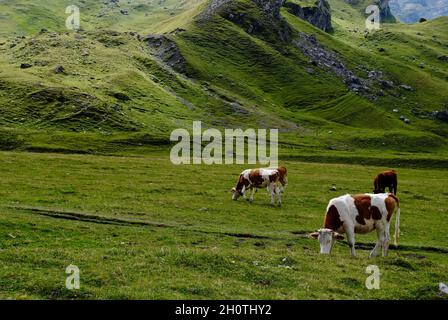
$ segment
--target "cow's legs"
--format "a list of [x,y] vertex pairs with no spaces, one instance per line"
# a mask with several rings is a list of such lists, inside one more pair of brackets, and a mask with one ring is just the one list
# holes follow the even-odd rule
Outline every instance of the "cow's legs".
[[254,199],[255,188],[251,188],[250,198],[249,199],[250,203],[252,203]]
[[277,195],[277,204],[279,208],[281,205],[281,192],[282,192],[281,188],[277,186],[275,189],[275,191]]
[[388,253],[389,244],[390,236],[390,225],[388,222],[383,230],[382,237],[383,256],[383,257],[387,257]]
[[267,187],[269,194],[270,192],[271,198],[270,206],[271,205],[273,206],[275,203],[275,187],[273,183],[271,183],[270,185],[269,183],[268,189]]
[[241,193],[243,197],[243,199],[246,199],[246,188],[244,185],[241,190]]
[[373,258],[377,256],[377,252],[378,250],[382,245],[382,241],[380,240],[381,236],[381,228],[376,227],[377,235],[377,241],[375,246],[371,252],[369,256],[369,258]]
[[354,230],[346,230],[347,239],[350,249],[351,256],[356,256],[355,249],[355,237]]

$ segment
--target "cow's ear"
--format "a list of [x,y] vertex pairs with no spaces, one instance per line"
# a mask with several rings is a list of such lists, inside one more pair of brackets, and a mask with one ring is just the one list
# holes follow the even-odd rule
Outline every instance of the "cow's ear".
[[344,236],[336,232],[333,232],[333,238],[335,238],[337,240],[343,240],[344,238]]
[[319,237],[319,232],[314,232],[308,235],[310,236],[308,237],[316,239]]

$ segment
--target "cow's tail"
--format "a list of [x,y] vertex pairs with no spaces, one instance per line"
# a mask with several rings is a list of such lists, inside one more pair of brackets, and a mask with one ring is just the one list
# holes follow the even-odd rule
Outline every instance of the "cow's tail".
[[400,234],[400,205],[399,200],[395,195],[391,194],[390,193],[390,197],[391,197],[394,199],[397,204],[397,209],[395,223],[395,227],[394,242],[395,246],[398,246]]

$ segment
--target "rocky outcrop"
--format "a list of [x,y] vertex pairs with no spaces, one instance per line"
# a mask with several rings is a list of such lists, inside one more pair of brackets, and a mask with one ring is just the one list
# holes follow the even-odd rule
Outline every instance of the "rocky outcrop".
[[226,4],[231,2],[234,0],[212,0],[205,9],[198,17],[197,19],[200,23],[201,22],[208,20],[222,7]]
[[[391,9],[389,3],[390,0],[374,0],[373,3],[368,3],[370,4],[368,5],[373,4],[378,6],[380,10],[380,15],[381,23],[387,22],[388,23],[392,23],[396,22],[396,17],[392,14]],[[360,0],[346,0],[344,1],[353,6],[356,6],[360,4]]]
[[437,111],[433,112],[434,116],[437,120],[439,120],[443,122],[447,122],[448,124],[448,110],[444,110],[440,111]]
[[288,8],[291,13],[300,18],[307,21],[318,28],[326,32],[330,32],[332,30],[331,17],[331,8],[329,2],[326,0],[318,0],[314,7],[302,7],[296,3],[288,2],[283,5]]
[[[270,15],[276,19],[280,19],[280,10],[286,0],[251,0],[266,13]],[[225,5],[234,3],[234,0],[212,0],[203,12],[199,16],[197,20],[202,21],[210,19],[213,15],[226,7]]]
[[230,1],[229,4],[220,9],[219,14],[226,19],[238,25],[242,28],[249,34],[255,35],[262,38],[266,41],[271,42],[275,42],[274,37],[283,41],[290,41],[292,31],[285,19],[281,16],[280,11],[285,1],[283,0],[251,0],[259,9],[255,10],[247,10],[246,8],[242,7],[236,2]]
[[280,17],[280,11],[285,2],[285,0],[251,0],[255,3],[261,8],[263,9],[263,11],[273,16],[274,18],[279,19]]
[[360,78],[352,71],[346,65],[338,56],[335,52],[327,49],[319,43],[315,36],[306,34],[300,32],[298,38],[293,42],[306,56],[310,58],[310,65],[318,67],[321,69],[331,73],[342,79],[346,85],[352,92],[365,93],[369,90],[367,80]]
[[389,0],[376,0],[376,3],[380,9],[380,15],[381,21],[382,23],[386,22],[391,23],[396,22],[396,19],[392,13],[389,4]]
[[186,73],[186,62],[175,42],[163,35],[148,35],[143,39],[151,49],[155,56],[158,58],[166,65],[177,72],[184,74]]

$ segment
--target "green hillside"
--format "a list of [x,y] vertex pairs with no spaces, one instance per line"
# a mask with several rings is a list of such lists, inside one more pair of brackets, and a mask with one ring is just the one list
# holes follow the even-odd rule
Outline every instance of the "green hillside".
[[[343,1],[331,1],[334,31],[329,35],[278,6],[279,1],[266,0],[274,9],[267,10],[255,0],[230,1],[216,7],[222,1],[142,1],[125,2],[80,1],[81,31],[65,30],[65,1],[0,1],[0,74],[1,144],[4,149],[57,149],[87,152],[103,151],[114,152],[114,140],[138,139],[142,144],[167,143],[170,131],[178,127],[191,127],[192,120],[201,120],[212,127],[277,127],[281,129],[283,143],[313,146],[313,150],[332,148],[336,151],[370,150],[445,153],[448,125],[434,116],[435,112],[446,110],[448,102],[448,71],[444,57],[448,54],[446,25],[447,17],[415,25],[383,24],[382,29],[364,36],[364,15],[359,4],[352,6]],[[410,123],[401,122],[400,116],[408,118]],[[316,60],[313,51],[324,55]]]
[[44,28],[59,32],[65,32],[65,20],[70,15],[65,13],[68,5],[75,5],[79,7],[81,16],[81,28],[85,30],[94,30],[102,28],[120,31],[138,31],[142,33],[161,32],[168,32],[191,21],[194,16],[201,12],[207,0],[144,0],[124,1],[114,0],[96,1],[90,0],[69,2],[62,0],[46,0],[38,1],[16,0],[1,0],[0,5],[0,35],[31,35]]

